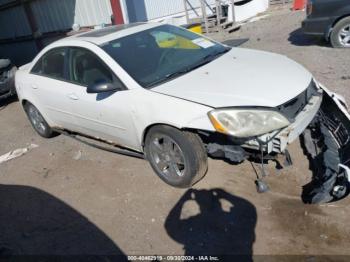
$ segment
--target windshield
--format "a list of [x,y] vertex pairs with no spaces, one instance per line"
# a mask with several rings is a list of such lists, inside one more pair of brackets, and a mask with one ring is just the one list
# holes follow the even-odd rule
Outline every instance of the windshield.
[[101,48],[107,52],[120,66],[144,88],[151,88],[186,73],[212,61],[224,53],[231,49],[209,40],[199,35],[178,27],[167,25],[162,25],[157,27],[137,33],[103,44]]

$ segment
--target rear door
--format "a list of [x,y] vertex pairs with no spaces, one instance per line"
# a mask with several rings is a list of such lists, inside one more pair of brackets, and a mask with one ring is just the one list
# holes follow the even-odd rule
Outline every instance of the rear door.
[[39,104],[35,104],[45,117],[50,119],[57,127],[71,129],[74,125],[74,119],[72,114],[70,97],[72,93],[72,86],[68,83],[67,58],[67,48],[63,47],[59,47],[50,50],[39,59],[29,74],[29,87],[37,101],[35,101]]

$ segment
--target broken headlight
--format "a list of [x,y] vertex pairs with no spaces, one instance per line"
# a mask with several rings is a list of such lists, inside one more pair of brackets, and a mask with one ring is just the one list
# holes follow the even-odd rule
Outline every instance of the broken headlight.
[[230,135],[237,137],[252,137],[262,135],[278,129],[282,129],[290,124],[286,117],[275,111],[269,110],[245,109],[220,109],[211,111],[208,115],[214,127],[218,132]]

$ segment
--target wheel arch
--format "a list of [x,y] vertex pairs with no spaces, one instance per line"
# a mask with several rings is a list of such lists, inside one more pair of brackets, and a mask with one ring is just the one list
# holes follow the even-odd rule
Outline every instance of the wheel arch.
[[30,103],[32,103],[30,101],[26,99],[22,99],[21,102],[21,104],[24,108],[25,104]]
[[160,123],[154,123],[149,125],[143,130],[141,140],[141,145],[144,151],[144,149],[145,141],[148,133],[150,129],[156,126],[166,126],[178,129],[178,130],[182,130],[182,129],[174,125],[168,124],[169,123],[164,123],[158,122]]
[[48,123],[50,127],[54,127],[55,125],[55,124],[47,114],[42,110],[39,109],[41,108],[37,106],[35,102],[32,102],[30,99],[24,98],[20,100],[20,102],[24,111],[25,111],[25,105],[29,103],[36,107],[42,115],[47,123]]
[[146,138],[148,133],[150,129],[156,126],[166,126],[171,127],[177,129],[181,131],[187,131],[195,133],[195,129],[191,128],[182,127],[178,127],[178,126],[167,123],[163,123],[159,122],[160,123],[154,123],[147,126],[144,130],[142,134],[141,141],[141,145],[144,152],[144,147]]
[[327,33],[326,38],[329,39],[332,33],[334,28],[338,22],[347,17],[350,17],[350,12],[348,13],[347,13],[341,16],[334,20],[330,27],[329,28]]

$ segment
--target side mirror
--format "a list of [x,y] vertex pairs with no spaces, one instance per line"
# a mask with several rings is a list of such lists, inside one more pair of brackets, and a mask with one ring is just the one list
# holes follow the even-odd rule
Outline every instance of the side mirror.
[[104,81],[98,81],[97,83],[90,85],[87,88],[87,93],[94,94],[109,92],[114,92],[123,90],[123,88],[122,87],[112,83],[108,83]]

